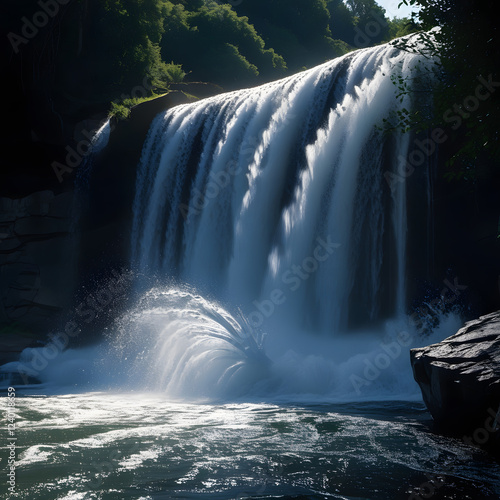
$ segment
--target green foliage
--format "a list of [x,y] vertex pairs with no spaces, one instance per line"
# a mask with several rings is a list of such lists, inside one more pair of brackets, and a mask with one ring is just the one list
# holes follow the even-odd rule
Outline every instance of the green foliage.
[[192,80],[210,81],[224,86],[228,88],[255,84],[259,82],[284,76],[286,69],[285,60],[272,49],[267,49],[263,40],[245,16],[241,17],[228,5],[220,5],[214,2],[208,2],[196,11],[191,12],[186,10],[184,5],[167,2],[168,15],[165,19],[163,38],[161,44],[163,58],[182,63],[189,72]]
[[373,0],[349,0],[345,2],[341,0],[329,0],[327,4],[330,14],[330,28],[333,38],[339,39],[355,48],[359,48],[378,44],[414,32],[420,28],[411,19],[405,18],[395,18],[391,20],[386,17],[384,9]]
[[389,23],[385,16],[385,10],[376,3],[375,0],[347,0],[346,3],[354,17],[355,31],[358,37],[354,36],[353,44],[356,45],[361,33],[368,37],[371,45],[379,43],[388,39],[389,31]]
[[161,90],[168,91],[168,83],[179,83],[183,81],[187,75],[180,64],[176,64],[172,62],[168,64],[162,61],[150,68],[149,74],[151,78],[151,86],[156,90]]
[[[354,39],[358,30],[371,19],[375,11],[381,13],[382,25],[387,21],[391,34],[403,33],[403,25],[383,19],[383,10],[372,0],[350,0],[348,7],[342,0],[227,0],[74,0],[61,5],[58,15],[27,44],[21,44],[22,55],[7,58],[15,61],[20,71],[9,71],[9,82],[20,87],[15,91],[24,96],[25,89],[36,89],[36,95],[30,97],[56,113],[63,109],[71,113],[86,113],[89,108],[101,108],[113,101],[112,112],[126,117],[128,106],[122,103],[129,98],[147,98],[154,92],[166,92],[170,83],[183,81],[187,79],[215,82],[228,90],[274,80],[333,58],[355,48]],[[35,0],[19,3],[9,0],[9,14],[1,19],[6,32],[19,32],[23,15],[30,20],[39,7]],[[370,39],[371,44],[378,43],[378,38]]]
[[342,40],[338,39],[329,39],[329,44],[331,48],[332,54],[335,54],[335,57],[345,54],[351,51],[352,47],[348,45],[348,43]]
[[244,1],[234,7],[239,14],[248,17],[249,21],[263,37],[267,46],[272,47],[283,56],[289,69],[295,71],[305,65],[309,67],[336,56],[332,49],[331,40],[331,34],[329,26],[330,14],[325,0],[254,0]]
[[112,101],[110,106],[109,115],[121,120],[126,119],[130,116],[131,109],[139,104],[158,98],[160,95],[155,93],[151,93],[151,95],[143,97],[126,98],[122,100],[116,100]]
[[130,114],[130,110],[131,106],[127,106],[126,104],[114,102],[111,102],[111,108],[109,114],[109,116],[114,116],[119,119],[121,120],[126,119],[128,118]]
[[183,81],[186,76],[186,72],[182,69],[182,65],[171,62],[170,64],[163,63],[164,73],[166,81],[173,83],[179,83]]
[[349,45],[353,45],[354,41],[356,22],[352,12],[342,0],[330,0],[327,4],[330,14],[329,26],[332,38],[340,40]]
[[56,75],[57,89],[87,101],[100,100],[109,100],[122,93],[130,93],[133,88],[142,82],[149,69],[161,63],[159,44],[163,31],[163,17],[165,13],[165,6],[163,0],[104,0],[100,2],[74,2],[69,4],[65,20],[59,31],[52,33],[57,40],[54,46],[60,47],[56,64],[58,71]]
[[[459,180],[476,178],[484,170],[479,166],[493,162],[497,165],[500,160],[500,153],[498,124],[500,120],[500,92],[495,90],[495,86],[484,82],[499,80],[500,54],[497,47],[500,40],[500,27],[492,17],[490,6],[485,2],[470,2],[466,0],[443,0],[439,2],[428,0],[402,0],[405,5],[419,5],[418,23],[426,30],[435,26],[440,28],[432,31],[432,36],[422,33],[419,38],[423,48],[414,45],[405,49],[424,53],[435,57],[437,77],[433,94],[435,107],[434,119],[429,121],[429,127],[445,127],[449,138],[447,149],[449,172],[444,176],[448,179]],[[487,97],[478,99],[477,95],[478,89],[482,90],[482,95]]]
[[392,71],[390,78],[397,90],[396,97],[402,105],[406,98],[414,106],[402,107],[390,113],[388,118],[383,120],[383,126],[381,130],[391,133],[395,131],[399,131],[404,133],[413,132],[421,132],[426,131],[429,127],[434,115],[432,105],[429,106],[427,97],[432,93],[434,82],[434,74],[427,64],[419,62],[411,70],[410,76],[403,76],[402,67],[402,63],[396,66]]
[[389,20],[388,39],[387,41],[397,38],[405,36],[420,30],[420,27],[413,19],[404,17],[406,18],[396,18]]

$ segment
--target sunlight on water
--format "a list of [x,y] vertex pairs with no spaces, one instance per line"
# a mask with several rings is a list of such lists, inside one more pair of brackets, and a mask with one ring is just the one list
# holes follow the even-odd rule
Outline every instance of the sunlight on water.
[[301,330],[281,320],[269,321],[267,329],[252,327],[240,311],[231,312],[216,301],[204,298],[187,287],[156,287],[143,294],[135,307],[126,312],[107,332],[107,340],[96,346],[78,350],[67,350],[55,356],[44,348],[24,350],[21,361],[4,365],[3,370],[21,374],[35,372],[43,384],[41,388],[45,393],[61,393],[77,390],[134,390],[159,392],[174,400],[204,401],[260,400],[275,401],[330,401],[421,400],[419,388],[413,379],[409,358],[409,349],[441,340],[455,332],[461,325],[461,318],[455,314],[442,315],[439,324],[430,335],[423,335],[406,319],[387,321],[380,329],[350,332],[334,337],[325,337]]
[[196,498],[200,495],[213,499],[256,498],[291,498],[298,494],[313,498],[405,499],[411,491],[428,481],[429,474],[442,476],[441,492],[455,491],[462,496],[445,498],[480,498],[469,496],[474,492],[487,500],[500,492],[499,466],[480,453],[473,458],[471,450],[460,442],[428,433],[428,418],[421,404],[388,402],[375,405],[315,405],[244,403],[217,405],[199,405],[169,402],[155,394],[137,393],[98,393],[45,397],[19,398],[18,437],[18,490],[22,498],[35,500],[71,498],[91,499],[164,498]]
[[[385,120],[391,122],[395,115],[416,106],[405,92],[399,95],[390,75],[398,75],[412,86],[425,85],[432,74],[429,60],[416,53],[400,50],[389,44],[354,52],[288,78],[258,87],[223,94],[195,103],[178,106],[158,115],[152,123],[138,167],[131,243],[132,267],[147,276],[173,277],[238,308],[254,319],[273,302],[281,304],[272,314],[302,329],[310,328],[326,335],[335,335],[356,324],[370,324],[382,317],[401,315],[406,301],[407,176],[400,173],[411,144],[410,134],[386,134],[382,130]],[[419,217],[427,218],[428,192],[421,192]],[[414,177],[429,175],[425,166]],[[424,109],[427,103],[423,96],[419,105]]]

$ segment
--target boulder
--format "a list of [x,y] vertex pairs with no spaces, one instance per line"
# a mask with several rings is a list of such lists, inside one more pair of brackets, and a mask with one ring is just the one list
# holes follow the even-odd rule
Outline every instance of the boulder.
[[421,348],[412,349],[410,353],[413,375],[421,389],[424,401],[439,429],[448,434],[463,435],[464,441],[479,445],[493,445],[498,452],[500,445],[499,435],[500,423],[500,310],[469,322],[454,335],[436,344]]

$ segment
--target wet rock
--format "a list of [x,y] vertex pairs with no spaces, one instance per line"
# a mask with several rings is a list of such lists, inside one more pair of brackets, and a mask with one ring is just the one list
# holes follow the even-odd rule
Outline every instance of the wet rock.
[[454,335],[436,344],[421,348],[411,350],[410,356],[414,377],[421,389],[424,401],[439,429],[444,432],[452,434],[463,434],[464,440],[479,445],[492,445],[499,451],[500,409],[500,310],[469,322]]

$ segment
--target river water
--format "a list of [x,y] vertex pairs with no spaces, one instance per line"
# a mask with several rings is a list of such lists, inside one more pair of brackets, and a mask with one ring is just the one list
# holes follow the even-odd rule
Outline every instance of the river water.
[[[19,390],[16,399],[16,497],[33,500],[134,499],[233,499],[237,498],[354,499],[494,499],[500,496],[500,465],[479,449],[465,445],[461,440],[433,434],[430,417],[420,401],[397,401],[326,404],[285,401],[192,404],[170,401],[160,394],[131,392],[119,393],[95,392],[46,396],[36,394],[26,397]],[[0,486],[8,494],[5,478]],[[4,464],[7,451],[2,450]]]

